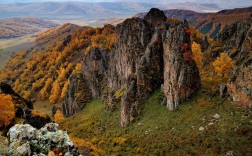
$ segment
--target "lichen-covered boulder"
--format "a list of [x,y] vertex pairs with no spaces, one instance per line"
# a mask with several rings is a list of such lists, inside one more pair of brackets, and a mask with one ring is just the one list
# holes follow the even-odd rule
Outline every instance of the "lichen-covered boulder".
[[8,155],[22,156],[39,155],[46,155],[51,151],[58,149],[62,155],[79,155],[77,149],[73,144],[66,132],[58,129],[58,124],[54,123],[48,123],[43,127],[39,130],[35,128],[28,124],[16,124],[15,126],[11,127],[7,135],[8,137],[8,144],[7,151]]

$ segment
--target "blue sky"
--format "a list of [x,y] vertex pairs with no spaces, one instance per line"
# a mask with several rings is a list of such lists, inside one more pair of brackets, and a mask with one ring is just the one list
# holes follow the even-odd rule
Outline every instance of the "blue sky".
[[193,2],[198,0],[1,0],[0,3],[18,3],[35,2],[49,2],[47,1],[54,2],[70,1],[74,1],[89,2],[140,2],[153,3],[157,3],[168,2],[166,3],[173,2],[184,2],[186,1]]

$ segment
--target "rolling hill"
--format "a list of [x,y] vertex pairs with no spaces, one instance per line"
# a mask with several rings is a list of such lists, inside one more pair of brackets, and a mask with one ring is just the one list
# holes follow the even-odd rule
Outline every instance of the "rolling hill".
[[39,3],[18,3],[4,4],[0,4],[0,18],[23,17],[30,16],[39,18],[59,21],[60,23],[69,22],[75,20],[88,22],[88,24],[93,23],[98,20],[112,18],[123,18],[130,17],[139,12],[149,11],[148,10],[153,7],[159,8],[164,10],[169,9],[184,9],[197,11],[201,12],[221,10],[218,6],[214,5],[210,5],[208,6],[195,3],[174,3],[156,4],[150,3],[144,2],[146,3],[126,2],[101,2],[97,3],[75,2],[43,2]]
[[50,21],[46,21],[41,19],[35,18],[10,18],[12,19],[8,19],[0,20],[0,39],[9,38],[19,37],[32,34],[46,29],[49,28],[57,26],[58,25]]
[[[247,7],[249,8],[241,8],[225,10],[220,11],[216,13],[201,13],[188,10],[180,10],[176,9],[170,10],[164,10],[165,15],[169,18],[177,18],[181,20],[187,19],[186,20],[191,24],[198,30],[202,33],[207,35],[212,38],[214,38],[217,34],[223,30],[225,26],[230,25],[234,23],[248,19],[252,13],[252,7]],[[142,18],[147,14],[145,13],[139,13],[134,17],[138,17]]]

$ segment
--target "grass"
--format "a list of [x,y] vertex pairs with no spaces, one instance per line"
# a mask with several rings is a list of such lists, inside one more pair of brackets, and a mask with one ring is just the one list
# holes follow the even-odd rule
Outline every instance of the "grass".
[[25,36],[16,38],[8,39],[0,39],[0,69],[3,69],[5,65],[11,56],[11,55],[17,51],[21,50],[28,49],[33,46],[35,39],[32,35],[29,35]]
[[[94,100],[87,105],[81,112],[67,119],[61,123],[61,127],[68,130],[68,133],[75,137],[89,140],[98,148],[106,152],[106,155],[225,155],[228,151],[232,151],[238,155],[249,155],[252,151],[252,146],[251,142],[252,138],[252,113],[250,109],[246,109],[219,97],[210,97],[201,92],[189,101],[183,103],[176,112],[169,112],[167,108],[161,105],[161,95],[160,90],[156,90],[145,104],[141,114],[141,118],[126,128],[121,128],[119,124],[119,110],[113,112],[107,111],[100,100]],[[213,117],[216,113],[221,116],[220,120],[212,125],[208,126],[209,123],[214,122]],[[199,131],[199,127],[204,127],[205,131]]]
[[39,111],[37,112],[46,113],[52,120],[52,109],[54,105],[56,106],[60,106],[61,104],[62,103],[52,104],[48,101],[46,99],[45,101],[41,100],[37,100],[33,105],[34,106],[34,110]]

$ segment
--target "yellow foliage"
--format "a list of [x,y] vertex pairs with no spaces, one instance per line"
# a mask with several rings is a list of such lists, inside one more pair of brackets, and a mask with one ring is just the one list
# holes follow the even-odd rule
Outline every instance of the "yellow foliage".
[[41,89],[40,93],[40,97],[43,101],[44,100],[49,97],[49,92],[50,94],[52,83],[53,85],[53,79],[52,78],[48,78],[45,83],[44,87]]
[[232,69],[234,64],[234,61],[228,56],[229,55],[225,53],[221,53],[219,57],[213,62],[213,66],[216,73],[223,78],[227,78],[229,74],[229,73]]
[[67,73],[66,74],[66,69],[64,68],[60,68],[60,70],[58,72],[58,81],[60,82],[64,81],[65,78]]
[[28,99],[31,97],[31,91],[23,91],[22,94],[23,98]]
[[60,122],[64,121],[65,118],[63,114],[60,110],[57,110],[54,116],[54,120],[56,123],[60,123]]
[[192,49],[193,57],[196,63],[198,68],[199,68],[200,72],[202,69],[202,54],[200,44],[198,44],[195,42],[193,42],[192,47]]
[[81,63],[77,63],[75,69],[77,72],[81,72],[82,66],[82,64]]
[[120,89],[116,91],[115,96],[116,99],[119,99],[123,96],[125,89],[126,88],[122,87]]
[[125,143],[125,142],[128,140],[122,137],[118,137],[113,139],[113,143],[118,144],[120,145]]
[[74,137],[71,137],[70,135],[70,137],[73,142],[78,148],[81,151],[82,150],[86,151],[84,150],[87,149],[91,150],[91,155],[96,156],[101,156],[105,155],[105,152],[103,150],[99,149],[96,147],[90,142],[83,139],[78,138]]
[[50,103],[54,104],[57,103],[58,100],[61,94],[61,90],[58,80],[56,80],[55,82],[54,80],[53,86],[51,92],[51,94],[49,98]]
[[10,95],[0,94],[0,127],[5,127],[11,124],[12,121],[15,117],[15,108],[13,103],[12,102],[12,97]]
[[64,98],[68,88],[70,82],[69,79],[64,83],[64,86],[61,93],[61,98]]

